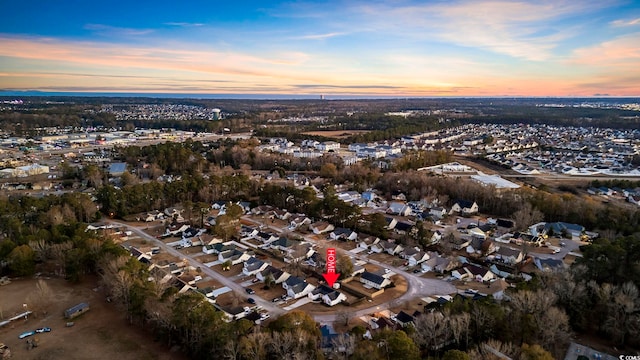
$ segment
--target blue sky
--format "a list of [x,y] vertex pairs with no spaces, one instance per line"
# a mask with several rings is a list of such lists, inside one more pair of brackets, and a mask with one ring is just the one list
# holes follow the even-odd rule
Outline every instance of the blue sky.
[[590,96],[596,94],[623,96],[640,96],[640,3],[631,1],[332,1],[251,2],[173,1],[26,1],[3,4],[3,18],[0,22],[0,89],[49,91],[297,94],[415,96]]

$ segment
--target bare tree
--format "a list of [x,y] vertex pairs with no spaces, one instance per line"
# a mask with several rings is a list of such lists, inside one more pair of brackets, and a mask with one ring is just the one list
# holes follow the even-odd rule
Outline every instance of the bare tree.
[[631,331],[637,330],[639,317],[637,312],[640,312],[640,300],[638,288],[631,282],[615,287],[612,292],[612,301],[608,302],[607,317],[604,326],[607,333],[611,335],[613,339],[617,344],[622,345],[626,343],[628,336],[632,334]]
[[247,359],[259,360],[266,359],[267,353],[267,348],[271,347],[272,340],[271,336],[267,333],[260,332],[256,327],[255,331],[243,337],[240,341],[240,352],[243,357]]
[[339,356],[343,359],[346,360],[354,353],[356,344],[355,338],[354,336],[350,336],[346,334],[342,334],[333,338],[332,341],[333,350],[334,355]]
[[41,279],[39,279],[36,284],[36,289],[31,293],[27,297],[26,301],[30,308],[34,314],[41,312],[45,316],[46,316],[51,305],[52,301],[53,292],[45,281]]

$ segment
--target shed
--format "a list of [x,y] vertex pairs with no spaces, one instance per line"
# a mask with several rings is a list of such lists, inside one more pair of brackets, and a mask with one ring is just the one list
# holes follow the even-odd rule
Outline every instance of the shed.
[[64,315],[66,319],[72,319],[88,311],[90,308],[88,303],[80,303],[66,310],[65,309]]

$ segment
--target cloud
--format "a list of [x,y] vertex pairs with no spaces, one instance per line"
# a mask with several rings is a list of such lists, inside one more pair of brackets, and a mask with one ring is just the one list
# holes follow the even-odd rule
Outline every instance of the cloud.
[[625,19],[627,20],[620,19],[610,22],[610,25],[614,27],[623,27],[636,26],[640,25],[640,18],[636,18],[634,19]]
[[[311,18],[323,14],[322,22],[318,21],[318,26],[329,26],[330,33],[353,28],[356,23],[358,32],[367,33],[375,40],[386,39],[393,46],[402,43],[418,46],[427,46],[437,43],[462,46],[505,55],[515,58],[538,61],[555,58],[554,52],[562,42],[580,34],[581,30],[578,25],[573,25],[574,18],[579,15],[589,14],[612,5],[612,2],[588,0],[578,2],[571,0],[512,1],[502,0],[459,0],[459,1],[425,2],[396,1],[392,2],[347,2],[334,13],[328,15],[324,6],[313,7],[296,5],[293,9],[303,9],[306,13],[295,13],[299,17],[307,16]],[[572,21],[564,21],[571,17]]]
[[139,29],[129,28],[117,27],[101,24],[85,24],[84,29],[92,31],[97,35],[104,36],[139,36],[151,34],[155,31],[151,29]]
[[339,32],[333,32],[331,33],[306,35],[294,37],[291,39],[302,40],[322,40],[339,36],[345,35],[347,33]]
[[614,69],[618,72],[633,69],[635,74],[640,68],[640,33],[632,33],[609,40],[593,46],[577,49],[573,51],[572,57],[568,60],[570,63],[586,65],[604,69]]
[[199,23],[179,22],[167,22],[163,25],[178,27],[182,27],[186,28],[193,27],[200,27],[205,25],[203,23]]

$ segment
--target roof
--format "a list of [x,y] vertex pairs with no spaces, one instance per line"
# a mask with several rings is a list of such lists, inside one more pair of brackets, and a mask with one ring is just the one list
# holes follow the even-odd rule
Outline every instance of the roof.
[[520,256],[521,252],[521,250],[507,247],[503,246],[499,246],[501,247],[495,252],[498,254],[502,256],[508,256],[516,257]]
[[454,204],[458,204],[461,208],[470,208],[473,206],[474,202],[466,200],[459,199],[455,201]]
[[125,172],[126,170],[127,164],[125,163],[111,163],[109,169],[109,173],[112,175],[121,174]]
[[388,280],[379,275],[366,271],[365,272],[361,274],[361,278],[368,281],[381,285],[385,280]]
[[85,308],[88,308],[90,304],[86,303],[80,303],[76,305],[66,310],[65,309],[65,314],[72,314],[77,312]]
[[399,311],[401,312],[396,315],[396,320],[399,322],[406,324],[414,321],[414,317],[407,313],[403,311]]

